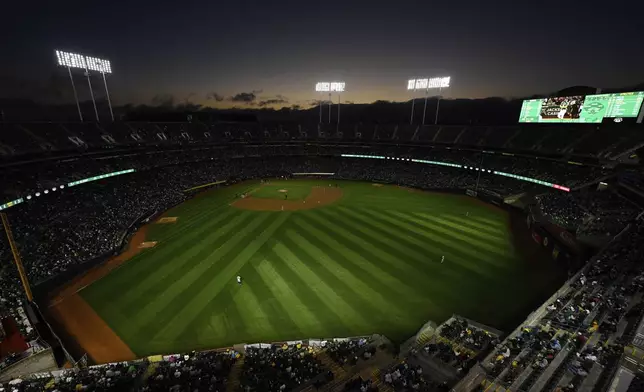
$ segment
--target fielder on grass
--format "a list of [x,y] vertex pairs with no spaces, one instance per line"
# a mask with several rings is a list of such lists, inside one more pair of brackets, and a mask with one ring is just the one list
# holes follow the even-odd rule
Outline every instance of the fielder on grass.
[[236,279],[237,279],[238,286],[239,285],[243,284],[242,283],[242,279],[240,275],[238,275]]

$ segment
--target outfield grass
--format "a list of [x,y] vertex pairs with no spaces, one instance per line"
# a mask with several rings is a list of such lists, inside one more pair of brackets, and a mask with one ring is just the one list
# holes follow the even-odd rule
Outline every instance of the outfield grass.
[[[507,213],[463,196],[412,192],[394,187],[375,187],[367,183],[339,182],[345,195],[339,202],[320,209],[289,212],[257,212],[240,210],[228,205],[235,195],[258,186],[246,183],[208,192],[169,211],[166,216],[179,216],[177,224],[153,225],[148,233],[148,240],[160,241],[157,247],[143,252],[114,272],[83,290],[81,294],[138,356],[226,346],[242,342],[277,341],[311,337],[322,338],[380,333],[397,340],[408,338],[428,320],[441,322],[455,313],[501,328],[523,316],[559,286],[563,280],[552,260],[530,261],[514,249]],[[306,189],[329,182],[301,181],[272,182],[275,187]],[[239,273],[245,281],[241,287],[236,284],[235,278]]]
[[[261,198],[276,199],[281,200],[285,199],[285,194],[288,194],[288,200],[303,200],[308,196],[311,190],[311,185],[307,182],[295,181],[292,180],[288,181],[282,181],[261,186],[252,192],[252,197]],[[286,191],[288,192],[281,192]]]

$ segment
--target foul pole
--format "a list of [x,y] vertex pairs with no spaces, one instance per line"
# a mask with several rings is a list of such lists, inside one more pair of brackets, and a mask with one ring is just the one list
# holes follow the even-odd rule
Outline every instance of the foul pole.
[[7,236],[12,254],[24,289],[26,295],[29,302],[33,302],[33,297],[26,273],[23,266],[18,250],[16,246],[10,226],[8,220],[6,213],[0,213],[1,220]]

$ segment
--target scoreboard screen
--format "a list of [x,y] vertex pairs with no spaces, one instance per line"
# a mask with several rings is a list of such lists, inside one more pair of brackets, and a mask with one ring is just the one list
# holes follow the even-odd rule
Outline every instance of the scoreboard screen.
[[522,106],[519,119],[519,123],[601,123],[604,118],[615,118],[638,117],[644,98],[644,91],[636,92],[601,94],[582,96],[554,97],[540,99],[524,100]]

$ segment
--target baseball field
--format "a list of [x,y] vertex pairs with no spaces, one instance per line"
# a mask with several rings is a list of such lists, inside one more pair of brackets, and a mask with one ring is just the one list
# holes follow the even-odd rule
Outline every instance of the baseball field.
[[[534,248],[519,250],[507,212],[466,196],[424,192],[389,185],[325,180],[293,180],[245,183],[209,191],[164,213],[159,221],[146,227],[141,251],[107,275],[81,289],[78,308],[88,305],[133,355],[140,356],[228,346],[237,343],[351,336],[380,333],[398,341],[408,338],[429,319],[439,323],[455,313],[499,328],[519,319],[559,286],[563,279],[558,267],[548,258],[537,258]],[[95,359],[92,349],[80,342]]]

